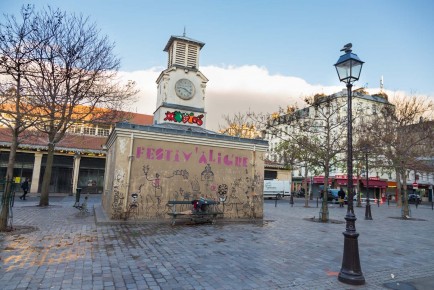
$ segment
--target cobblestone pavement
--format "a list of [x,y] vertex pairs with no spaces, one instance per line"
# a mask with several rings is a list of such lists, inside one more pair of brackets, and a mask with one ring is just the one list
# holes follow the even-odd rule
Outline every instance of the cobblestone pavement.
[[[50,197],[50,206],[46,208],[37,207],[38,198],[32,197],[25,201],[16,200],[13,209],[13,223],[18,229],[28,225],[35,228],[13,234],[0,234],[0,289],[424,289],[434,289],[434,212],[430,205],[411,206],[413,220],[399,220],[400,209],[393,205],[372,206],[373,221],[364,220],[364,208],[355,208],[361,265],[366,284],[362,286],[352,286],[339,282],[337,277],[342,261],[345,223],[320,223],[306,220],[320,214],[315,201],[309,203],[311,207],[305,209],[303,200],[298,199],[292,208],[287,200],[279,200],[276,205],[274,200],[265,200],[263,223],[224,223],[220,220],[214,225],[176,225],[149,223],[145,224],[121,223],[97,223],[94,214],[82,216],[73,206],[73,197]],[[333,204],[330,208],[330,219],[344,222],[345,209]],[[100,209],[100,196],[90,196],[89,204]]]

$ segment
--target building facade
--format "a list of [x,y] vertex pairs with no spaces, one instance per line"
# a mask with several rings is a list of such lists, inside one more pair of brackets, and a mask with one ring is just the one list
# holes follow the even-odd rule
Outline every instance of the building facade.
[[[358,160],[354,160],[353,164],[354,172],[353,179],[353,184],[357,186],[364,195],[368,189],[370,196],[381,197],[384,201],[387,196],[391,196],[394,200],[397,196],[397,193],[395,172],[375,169],[369,169],[368,174],[368,181],[366,181],[365,162]],[[289,114],[276,116],[273,120],[272,128],[278,128],[278,130],[268,131],[265,139],[269,141],[269,147],[266,155],[269,160],[282,163],[283,159],[277,150],[282,141],[295,129],[287,122],[293,113],[303,115],[307,118],[316,119],[316,108],[312,105]],[[364,124],[367,119],[374,115],[379,114],[384,106],[393,106],[388,100],[386,95],[382,93],[375,95],[369,95],[362,89],[358,89],[353,92],[353,116],[355,116],[353,123],[355,128]],[[300,166],[292,171],[293,186],[292,190],[297,191],[302,187],[305,181],[308,188],[308,192],[312,192],[313,196],[319,196],[319,192],[324,186],[325,181],[324,174],[316,169],[310,169],[306,174],[306,167]],[[416,191],[427,199],[432,195],[432,189],[434,182],[434,175],[432,172],[416,173],[408,170],[407,186],[410,192]],[[330,173],[327,187],[336,188],[342,187],[346,189],[347,181],[345,166],[335,166],[330,168]],[[342,90],[344,91],[325,97],[333,99],[337,102],[345,103],[347,96],[347,89]],[[340,106],[335,116],[331,116],[331,119],[335,118],[336,122],[341,121],[345,121],[346,111],[346,106]],[[346,126],[337,126],[336,129],[346,133]],[[323,121],[318,117],[313,124]],[[353,144],[358,135],[353,134]],[[314,134],[307,137],[312,138]],[[346,156],[342,156],[343,161]]]
[[[56,145],[51,179],[49,189],[49,193],[54,193],[71,194],[76,193],[77,188],[89,193],[102,193],[105,165],[106,152],[105,145],[108,136],[113,128],[113,124],[102,124],[80,123],[72,126],[61,141]],[[18,148],[14,168],[14,182],[19,183],[25,178],[29,179],[30,189],[30,194],[36,194],[40,192],[44,172],[46,164],[48,138],[44,135],[37,132],[27,131]],[[0,128],[0,176],[5,177],[9,156],[9,150],[12,138],[10,132],[7,128]],[[152,116],[132,113],[127,113],[128,121],[140,124],[152,124]]]

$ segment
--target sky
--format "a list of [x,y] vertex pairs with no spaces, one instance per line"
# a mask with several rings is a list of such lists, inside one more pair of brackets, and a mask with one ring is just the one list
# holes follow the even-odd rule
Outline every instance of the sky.
[[353,45],[353,52],[365,62],[359,81],[354,84],[354,88],[364,87],[371,93],[380,92],[380,81],[383,77],[384,90],[390,95],[423,95],[434,99],[434,1],[428,0],[198,0],[68,0],[26,0],[0,0],[0,13],[18,16],[21,7],[26,4],[34,4],[37,9],[49,6],[68,12],[88,16],[115,45],[115,54],[121,59],[120,76],[135,81],[139,90],[138,101],[130,107],[131,111],[152,115],[156,108],[157,85],[155,81],[162,70],[167,69],[167,53],[163,51],[171,35],[180,36],[186,30],[186,36],[205,43],[200,54],[200,70],[209,80],[206,91],[207,128],[213,130],[225,125],[223,116],[250,111],[261,113],[270,113],[288,105],[303,105],[302,98],[318,93],[331,94],[345,89],[345,84],[339,82],[334,65],[342,53],[340,49],[350,41]]

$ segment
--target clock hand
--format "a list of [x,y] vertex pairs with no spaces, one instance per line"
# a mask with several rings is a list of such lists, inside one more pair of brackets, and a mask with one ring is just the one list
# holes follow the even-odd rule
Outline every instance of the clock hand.
[[181,88],[188,93],[192,92],[188,89],[184,87]]

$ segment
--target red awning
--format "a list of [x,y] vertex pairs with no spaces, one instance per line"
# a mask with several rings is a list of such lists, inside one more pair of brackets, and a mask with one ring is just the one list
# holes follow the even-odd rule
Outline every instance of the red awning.
[[[324,176],[314,176],[313,179],[313,183],[316,184],[324,184],[325,179]],[[332,178],[329,177],[328,182],[330,185],[332,181]]]
[[[344,179],[340,178],[336,178],[335,180],[338,185],[345,185],[346,187],[347,183],[347,178]],[[353,185],[357,185],[357,178],[353,178]]]
[[[371,188],[380,188],[384,189],[387,188],[387,181],[377,180],[369,180],[368,183],[368,187]],[[362,179],[363,186],[366,187],[366,179]]]

